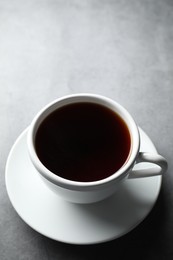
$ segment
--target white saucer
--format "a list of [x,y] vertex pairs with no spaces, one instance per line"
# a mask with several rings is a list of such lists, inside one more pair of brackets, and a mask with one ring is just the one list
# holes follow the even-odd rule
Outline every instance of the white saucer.
[[[153,207],[157,199],[161,187],[162,177],[160,176],[138,179],[133,179],[125,181],[120,190],[116,192],[113,196],[101,202],[93,204],[85,205],[74,204],[64,201],[47,188],[40,178],[30,161],[28,154],[26,141],[27,129],[19,136],[12,148],[7,161],[6,170],[6,186],[9,197],[13,206],[22,219],[32,228],[42,234],[52,239],[73,244],[90,244],[108,241],[119,237],[127,233],[137,226],[148,214]],[[147,135],[140,129],[141,139],[141,151],[144,151],[156,153],[157,152],[153,144]]]

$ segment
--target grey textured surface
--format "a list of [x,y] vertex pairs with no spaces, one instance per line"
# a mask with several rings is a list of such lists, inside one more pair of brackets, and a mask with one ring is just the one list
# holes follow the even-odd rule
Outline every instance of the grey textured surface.
[[[63,259],[126,259],[130,257],[134,259],[162,259],[166,260],[173,259],[173,250],[172,246],[173,236],[173,162],[172,158],[173,150],[173,108],[172,104],[173,96],[173,0],[118,0],[35,0],[25,1],[0,0],[0,260],[19,260],[24,259],[31,260],[40,259],[44,260]],[[103,94],[116,100],[126,107],[134,117],[136,121],[146,132],[151,137],[159,152],[167,158],[169,165],[169,169],[163,180],[163,184],[158,201],[151,213],[141,225],[127,235],[117,240],[105,244],[89,246],[73,246],[50,240],[34,231],[23,222],[14,210],[7,196],[4,177],[5,165],[10,149],[18,135],[29,125],[35,113],[47,103],[63,95],[78,92],[87,92]]]

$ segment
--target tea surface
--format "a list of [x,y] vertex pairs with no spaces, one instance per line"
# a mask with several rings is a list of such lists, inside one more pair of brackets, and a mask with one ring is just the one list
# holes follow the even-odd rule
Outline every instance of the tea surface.
[[111,175],[121,168],[129,155],[131,142],[128,128],[122,119],[115,113],[111,110],[101,105],[87,102],[85,103],[78,103],[67,105],[58,109],[48,116],[40,125],[35,138],[35,145],[37,154],[42,163],[52,172],[57,175],[70,180],[84,182],[95,181],[103,179]]

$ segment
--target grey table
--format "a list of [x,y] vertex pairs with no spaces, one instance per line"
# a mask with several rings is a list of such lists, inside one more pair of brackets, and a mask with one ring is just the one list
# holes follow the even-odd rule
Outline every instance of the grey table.
[[[146,0],[142,1],[134,0],[123,0],[119,1],[111,0],[39,0],[21,1],[0,0],[0,256],[0,260],[39,259],[45,260],[58,259],[128,259],[162,259],[166,260],[173,259],[173,177],[172,173],[173,167],[173,139],[172,135],[173,121],[173,0]],[[110,97],[124,105],[131,113],[140,127],[150,136],[160,153],[168,159],[169,169],[163,180],[161,191],[156,204],[147,218],[136,228],[128,234],[116,240],[102,244],[86,246],[75,246],[51,240],[33,230],[22,221],[13,208],[7,195],[5,184],[5,165],[10,150],[17,137],[30,123],[36,112],[49,102],[63,95],[78,92],[88,92],[101,94]]]

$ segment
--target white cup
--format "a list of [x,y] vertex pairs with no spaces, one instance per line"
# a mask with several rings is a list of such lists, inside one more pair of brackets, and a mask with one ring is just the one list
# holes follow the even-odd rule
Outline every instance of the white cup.
[[[138,127],[130,114],[118,103],[106,97],[95,94],[83,94],[75,94],[66,96],[58,99],[44,107],[34,118],[29,128],[27,137],[28,149],[31,160],[38,173],[49,188],[55,192],[64,199],[76,203],[93,203],[104,199],[113,194],[120,185],[121,182],[127,178],[140,178],[154,176],[163,174],[167,168],[167,162],[161,155],[148,153],[139,152],[140,146],[140,137]],[[83,182],[66,179],[55,174],[45,167],[38,157],[35,147],[35,137],[38,129],[43,120],[54,111],[66,105],[77,103],[78,102],[89,102],[102,105],[110,109],[120,116],[121,118],[126,124],[130,133],[131,139],[131,149],[126,163],[116,172],[107,178],[95,181],[87,182]],[[154,164],[152,168],[142,168],[142,164],[139,170],[133,170],[134,165],[142,162],[148,162]]]

